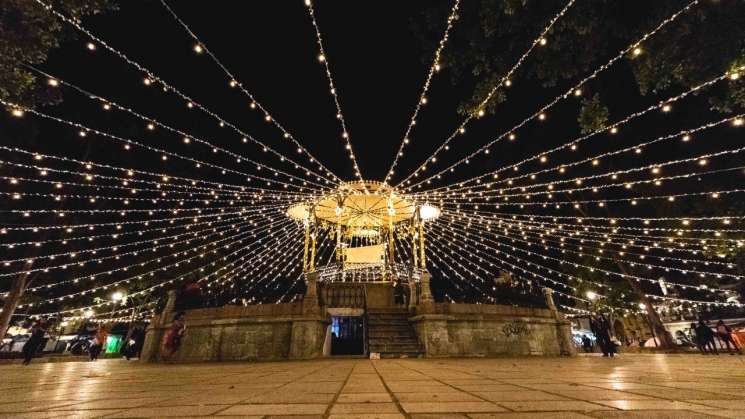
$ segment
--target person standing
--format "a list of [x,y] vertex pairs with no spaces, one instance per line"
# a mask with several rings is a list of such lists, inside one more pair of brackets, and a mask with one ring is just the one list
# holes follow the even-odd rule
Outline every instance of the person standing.
[[105,345],[108,337],[108,333],[104,325],[99,325],[99,326],[95,335],[93,344],[89,350],[90,360],[95,361],[97,360]]
[[181,342],[186,330],[185,316],[185,312],[178,312],[175,316],[172,324],[169,330],[164,336],[161,349],[161,353],[166,359],[170,359],[180,348]]
[[610,330],[610,324],[604,315],[600,314],[596,319],[595,325],[596,335],[597,341],[603,354],[603,357],[613,357],[615,350],[613,342],[611,341]]
[[707,354],[707,352],[703,338],[698,331],[696,323],[691,323],[690,328],[690,334],[693,342],[702,354]]
[[43,319],[37,322],[31,329],[31,334],[28,340],[23,346],[22,350],[24,357],[23,365],[29,365],[34,356],[38,350],[39,347],[43,342],[47,327],[46,321]]
[[717,324],[716,328],[719,339],[726,344],[727,349],[732,356],[734,353],[730,347],[730,342],[733,348],[740,354],[740,349],[734,341],[732,337],[732,330],[728,326],[724,324],[723,320],[720,319]]
[[718,353],[714,339],[714,334],[712,330],[703,320],[700,320],[696,329],[696,334],[700,339],[705,350],[707,349],[717,355]]

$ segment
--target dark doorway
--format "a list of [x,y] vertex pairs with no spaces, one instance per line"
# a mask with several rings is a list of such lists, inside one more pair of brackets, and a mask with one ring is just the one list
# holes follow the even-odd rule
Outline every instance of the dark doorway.
[[364,326],[362,317],[354,316],[332,316],[331,332],[332,334],[331,355],[364,355]]

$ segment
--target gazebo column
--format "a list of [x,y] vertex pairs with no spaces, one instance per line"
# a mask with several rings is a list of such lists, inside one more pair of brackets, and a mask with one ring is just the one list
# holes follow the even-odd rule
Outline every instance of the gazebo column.
[[308,260],[309,256],[310,234],[310,225],[306,221],[305,228],[304,240],[303,263],[303,269],[302,267],[303,272],[308,272],[309,264]]
[[319,302],[317,285],[318,283],[318,272],[310,272],[305,275],[306,283],[306,292],[303,301],[303,312],[307,314],[315,314],[320,313],[320,306]]

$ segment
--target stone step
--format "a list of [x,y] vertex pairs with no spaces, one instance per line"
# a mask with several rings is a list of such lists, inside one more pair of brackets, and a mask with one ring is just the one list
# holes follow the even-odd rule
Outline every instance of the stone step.
[[370,330],[366,335],[372,339],[406,339],[414,335],[408,331],[404,330],[392,332],[393,331],[375,330]]
[[387,320],[369,319],[367,323],[368,325],[373,326],[384,327],[388,326],[403,327],[410,327],[409,320]]
[[421,356],[421,348],[414,330],[408,319],[411,316],[406,308],[397,309],[373,310],[367,312],[368,338],[368,347],[370,352],[375,352],[380,354],[382,358],[393,358],[410,357],[415,358]]
[[405,346],[401,345],[401,346],[392,347],[384,346],[373,347],[369,347],[369,352],[375,352],[383,354],[388,353],[416,353],[420,352],[419,347],[415,345],[411,345]]
[[411,330],[411,326],[407,324],[399,324],[381,323],[383,324],[375,323],[368,323],[368,327],[371,329],[383,330],[398,331],[407,330]]
[[415,352],[408,352],[386,353],[381,353],[381,358],[389,359],[394,358],[419,358],[423,356],[422,352],[417,351]]
[[368,341],[372,343],[373,342],[379,343],[398,342],[409,342],[418,343],[418,338],[409,335],[405,336],[381,336],[369,337]]

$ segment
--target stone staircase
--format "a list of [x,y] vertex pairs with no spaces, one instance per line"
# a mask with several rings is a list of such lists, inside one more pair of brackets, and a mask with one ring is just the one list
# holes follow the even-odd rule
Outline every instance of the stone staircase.
[[380,353],[381,358],[393,358],[408,357],[415,358],[422,355],[422,351],[415,332],[408,320],[409,315],[408,310],[403,308],[399,309],[380,309],[368,310],[368,348],[370,353]]

